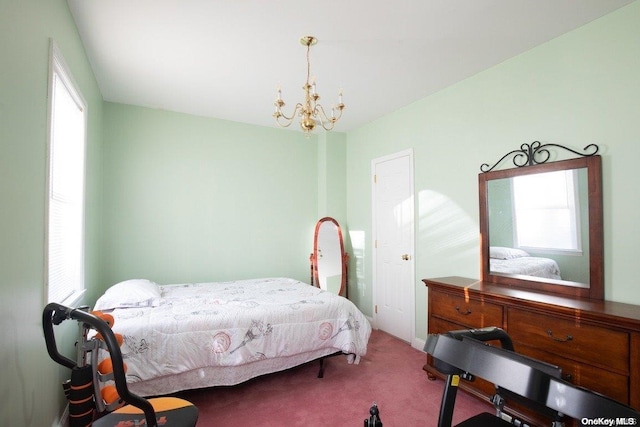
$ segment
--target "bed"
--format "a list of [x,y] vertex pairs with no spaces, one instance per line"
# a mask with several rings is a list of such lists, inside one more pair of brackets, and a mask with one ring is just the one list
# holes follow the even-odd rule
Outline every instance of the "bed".
[[561,280],[561,275],[559,267],[556,261],[550,258],[538,257],[534,257],[525,251],[513,248],[497,247],[490,247],[490,271],[494,273],[523,275],[551,279]]
[[94,309],[110,313],[115,319],[113,330],[123,336],[122,354],[127,367],[127,379],[130,391],[145,396],[163,395],[183,390],[225,385],[235,385],[258,376],[283,370],[339,352],[345,353],[345,363],[357,364],[360,357],[366,353],[371,327],[365,316],[347,299],[290,278],[267,278],[224,282],[159,285],[144,279],[129,280],[112,286],[97,301]]

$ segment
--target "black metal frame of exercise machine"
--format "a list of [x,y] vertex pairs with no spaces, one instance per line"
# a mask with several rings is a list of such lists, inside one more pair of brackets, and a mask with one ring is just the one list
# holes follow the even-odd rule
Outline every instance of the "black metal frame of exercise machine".
[[[146,399],[130,392],[127,386],[124,365],[119,343],[109,324],[104,320],[111,317],[98,312],[94,313],[88,312],[88,307],[72,308],[51,302],[44,308],[42,322],[47,350],[49,355],[54,361],[72,370],[71,380],[63,385],[69,401],[70,426],[112,426],[141,416],[148,427],[157,427],[159,416],[165,426],[173,426],[190,427],[195,426],[198,416],[198,409],[186,400],[172,397]],[[60,324],[66,320],[76,320],[79,325],[79,336],[76,344],[77,362],[64,356],[58,350],[53,327]],[[99,372],[98,353],[100,349],[108,350],[111,363],[111,372],[106,374]],[[104,383],[114,381],[117,395],[113,401],[104,401],[102,394]],[[89,329],[94,329],[100,334],[88,339]]]
[[[491,399],[497,411],[497,415],[481,414],[461,423],[456,427],[495,426],[512,426],[511,420],[524,426],[520,420],[515,420],[501,412],[505,395],[552,419],[552,426],[562,426],[564,416],[580,420],[610,420],[618,425],[637,425],[640,421],[640,412],[630,407],[587,389],[572,384],[560,378],[560,368],[544,362],[515,353],[510,338],[502,329],[492,327],[481,329],[455,331],[439,335],[429,335],[424,350],[433,357],[436,369],[447,376],[438,427],[450,427],[459,379],[471,380],[475,377],[479,377],[495,384],[497,389],[496,395]],[[504,348],[496,347],[485,342],[498,339]]]

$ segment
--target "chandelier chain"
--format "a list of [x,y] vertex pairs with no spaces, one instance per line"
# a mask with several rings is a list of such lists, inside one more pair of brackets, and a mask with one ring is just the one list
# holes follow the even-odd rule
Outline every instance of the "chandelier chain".
[[310,76],[310,43],[308,43],[307,46],[306,61],[307,59],[307,77],[306,81],[308,85],[309,84]]

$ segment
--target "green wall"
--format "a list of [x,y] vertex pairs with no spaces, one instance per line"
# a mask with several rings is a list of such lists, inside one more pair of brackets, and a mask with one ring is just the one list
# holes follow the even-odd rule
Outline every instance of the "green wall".
[[346,179],[346,134],[338,132],[325,132],[317,135],[318,143],[318,210],[317,217],[320,218],[327,216],[331,216],[339,222],[342,228],[344,228],[347,215],[346,206],[346,188],[344,184]]
[[[448,275],[479,277],[477,176],[480,163],[493,161],[526,141],[558,142],[578,149],[592,142],[601,145],[604,164],[605,274],[607,299],[640,304],[640,292],[635,282],[635,249],[640,232],[635,211],[640,204],[639,193],[627,190],[639,179],[636,167],[640,152],[640,84],[640,29],[640,6],[638,2],[347,134],[321,134],[308,140],[299,133],[103,102],[67,6],[63,0],[0,0],[0,193],[4,199],[0,213],[0,341],[0,419],[2,425],[53,426],[65,403],[59,383],[69,373],[52,362],[45,352],[40,320],[43,304],[47,79],[49,37],[56,39],[90,107],[87,176],[87,302],[91,302],[109,285],[124,278],[145,277],[162,282],[219,280],[270,275],[288,275],[307,281],[313,229],[317,217],[331,214],[341,222],[350,248],[349,236],[359,236],[352,254],[350,296],[367,315],[372,312],[370,160],[409,148],[414,148],[416,195],[416,337],[426,337],[426,290],[419,279]],[[73,331],[63,329],[64,348],[72,348]]]
[[104,128],[104,176],[105,286],[133,277],[152,279],[162,284],[277,276],[286,276],[309,281],[309,257],[318,209],[318,160],[317,137],[305,138],[302,133],[105,102]]
[[[0,424],[4,426],[19,426],[48,427],[60,416],[65,402],[60,384],[63,377],[68,377],[70,371],[57,365],[47,356],[41,326],[41,318],[44,305],[44,243],[46,180],[46,140],[49,38],[56,41],[88,104],[86,260],[87,287],[95,287],[101,274],[100,253],[101,224],[102,100],[66,2],[62,0],[0,0],[0,194],[3,200],[0,209],[0,410]],[[76,332],[76,325],[61,325],[59,340],[64,348],[71,349]]]
[[[480,277],[477,177],[481,163],[494,163],[505,153],[532,141],[553,142],[579,149],[591,143],[600,144],[603,160],[605,260],[605,298],[610,300],[640,304],[640,288],[637,284],[636,257],[640,225],[637,219],[637,210],[640,205],[640,193],[632,190],[639,177],[637,166],[640,154],[640,27],[640,1],[628,6],[349,133],[347,148],[347,206],[349,229],[364,231],[366,241],[365,258],[371,261],[370,161],[413,146],[415,159],[416,206],[416,336],[421,339],[426,338],[426,289],[420,279],[456,275],[476,278]],[[362,309],[368,315],[372,310],[372,271],[370,262],[365,262],[365,275],[357,284]]]

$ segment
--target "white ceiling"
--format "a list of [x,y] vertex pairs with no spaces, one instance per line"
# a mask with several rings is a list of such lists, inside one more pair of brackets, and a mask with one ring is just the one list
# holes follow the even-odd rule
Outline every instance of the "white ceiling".
[[335,127],[339,131],[351,130],[587,23],[633,1],[631,0],[324,0],[313,2],[306,0],[67,0],[71,9],[103,96],[105,100],[274,127],[273,104],[278,84],[287,103],[284,112],[303,99],[302,87],[306,78],[306,48],[299,44],[300,36],[313,35],[320,41],[311,48],[311,74],[316,76],[320,102],[327,107],[336,102],[338,89],[343,88],[346,107],[343,118]]

